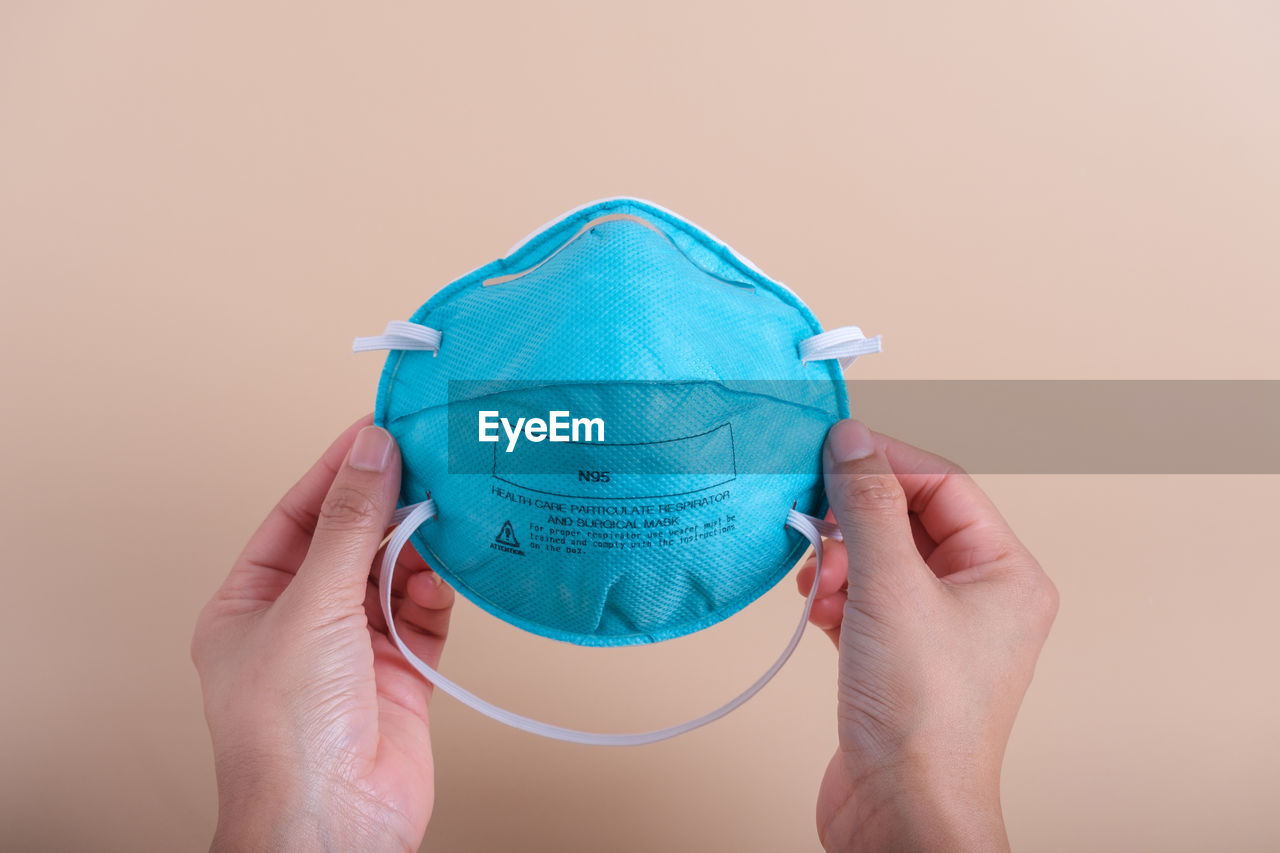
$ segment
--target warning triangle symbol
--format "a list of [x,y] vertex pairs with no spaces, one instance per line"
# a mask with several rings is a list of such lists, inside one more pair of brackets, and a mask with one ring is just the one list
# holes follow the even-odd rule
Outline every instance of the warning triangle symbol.
[[501,529],[495,538],[495,542],[514,548],[519,548],[520,545],[514,533],[513,527],[511,522],[507,519],[503,524]]

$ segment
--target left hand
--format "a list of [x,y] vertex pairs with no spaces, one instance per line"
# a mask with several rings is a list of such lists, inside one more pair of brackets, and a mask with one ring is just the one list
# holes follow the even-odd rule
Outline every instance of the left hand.
[[[371,567],[396,504],[402,462],[393,438],[365,417],[344,432],[319,461],[281,501],[246,546],[225,581],[200,614],[192,644],[192,656],[200,676],[213,745],[219,796],[219,819],[212,849],[280,849],[417,850],[432,811],[434,784],[427,709],[432,689],[404,660],[388,638]],[[437,666],[447,632],[454,592],[407,547],[396,575],[397,620],[403,638],[424,661]]]
[[[826,492],[844,541],[827,543],[810,620],[829,634],[839,649],[837,728],[839,744],[820,786],[817,811],[820,840],[830,851],[1007,851],[1009,846],[1000,803],[1000,771],[1010,732],[1059,604],[1056,587],[977,484],[954,463],[870,430],[856,421],[840,421],[828,433],[823,455]],[[800,592],[809,594],[817,567],[812,561],[798,575]]]

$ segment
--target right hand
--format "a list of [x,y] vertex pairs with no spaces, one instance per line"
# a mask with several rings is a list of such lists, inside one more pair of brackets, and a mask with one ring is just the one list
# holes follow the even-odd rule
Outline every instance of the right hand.
[[[371,415],[351,426],[286,496],[258,530],[200,616],[192,644],[212,740],[219,795],[219,818],[212,850],[418,850],[433,807],[435,786],[428,712],[433,687],[410,668],[389,638],[372,571],[399,494],[402,461],[392,435],[372,425]],[[432,666],[437,665],[447,634],[454,592],[409,549],[405,549],[392,595],[403,640]]]
[[[823,453],[826,490],[845,542],[826,542],[819,590],[809,618],[839,646],[838,750],[830,762],[818,793],[817,817],[820,840],[828,851],[899,850],[991,851],[1008,849],[999,798],[1000,769],[1012,725],[1059,604],[1055,587],[978,486],[957,465],[868,429],[858,421],[841,421],[829,431]],[[812,562],[799,573],[800,592],[807,595],[815,578]]]

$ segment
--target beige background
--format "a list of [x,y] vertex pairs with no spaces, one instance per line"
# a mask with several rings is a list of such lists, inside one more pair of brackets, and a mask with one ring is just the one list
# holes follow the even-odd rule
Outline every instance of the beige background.
[[[1280,10],[1269,2],[520,4],[18,2],[0,2],[0,434],[5,448],[0,503],[4,591],[0,601],[0,846],[6,849],[195,850],[208,843],[216,815],[210,754],[187,644],[194,617],[263,513],[341,428],[372,405],[380,357],[348,354],[351,336],[373,333],[561,210],[603,195],[629,192],[659,201],[717,233],[802,294],[827,325],[855,322],[887,337],[886,354],[857,363],[856,377],[975,378],[1280,378]],[[1274,849],[1280,844],[1280,733],[1275,526],[1280,477],[981,477],[1061,588],[1062,610],[1008,751],[1003,793],[1012,840],[1020,851]],[[764,694],[726,721],[676,741],[626,752],[565,746],[504,729],[442,697],[434,708],[440,794],[424,850],[812,850],[816,785],[833,746],[834,651],[816,631]],[[445,666],[489,697],[566,724],[626,729],[684,718],[750,680],[782,643],[800,603],[789,580],[739,618],[691,638],[653,648],[603,652],[556,646],[460,606]]]

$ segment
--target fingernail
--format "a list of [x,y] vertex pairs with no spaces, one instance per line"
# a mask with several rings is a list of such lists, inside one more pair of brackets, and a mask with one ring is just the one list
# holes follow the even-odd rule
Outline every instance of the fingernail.
[[351,449],[349,456],[349,465],[353,468],[362,471],[380,473],[385,470],[390,459],[393,442],[391,435],[384,429],[374,426],[367,426],[360,431]]
[[867,458],[876,451],[871,433],[862,422],[850,419],[837,422],[829,431],[826,441],[828,452],[835,461],[852,461]]

